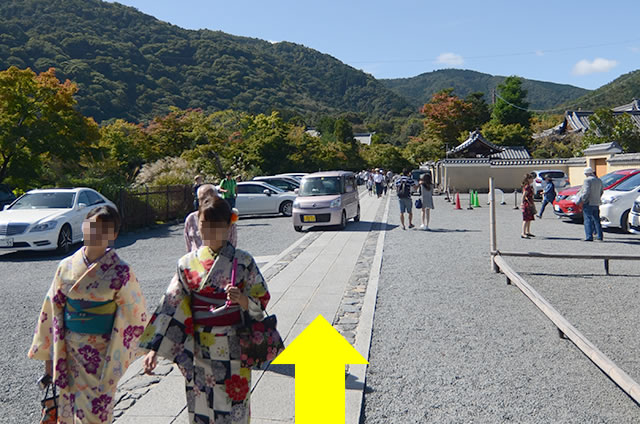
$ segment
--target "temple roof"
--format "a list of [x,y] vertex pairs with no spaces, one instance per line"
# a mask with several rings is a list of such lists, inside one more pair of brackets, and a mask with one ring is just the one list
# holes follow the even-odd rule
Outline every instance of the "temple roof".
[[496,145],[485,139],[479,131],[474,131],[469,134],[469,138],[459,145],[447,152],[447,156],[472,158],[477,157],[488,157],[503,152],[504,148]]

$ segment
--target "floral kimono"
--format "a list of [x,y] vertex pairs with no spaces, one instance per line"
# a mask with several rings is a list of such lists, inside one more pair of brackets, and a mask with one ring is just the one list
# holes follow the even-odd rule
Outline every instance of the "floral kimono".
[[158,355],[176,362],[185,377],[188,410],[191,423],[218,424],[249,424],[250,412],[251,369],[241,367],[241,352],[236,330],[241,323],[241,311],[238,305],[226,305],[226,286],[230,284],[234,260],[237,260],[236,285],[249,299],[249,314],[256,319],[262,319],[264,310],[270,298],[266,284],[252,256],[246,252],[236,249],[228,241],[217,255],[207,246],[191,252],[179,259],[177,273],[172,280],[160,304],[150,320],[141,339],[141,348],[157,351]]
[[[87,267],[82,248],[73,255],[61,261],[41,310],[34,337],[28,356],[33,359],[53,361],[53,380],[58,388],[59,397],[58,410],[59,423],[111,423],[115,394],[118,382],[128,367],[139,354],[138,341],[146,323],[146,305],[137,280],[127,264],[120,259],[114,250],[110,250],[99,260]],[[91,304],[111,307],[111,313],[105,314],[113,323],[110,331],[103,334],[91,334],[72,331],[68,328],[71,324],[68,320],[65,326],[65,314],[71,304]]]

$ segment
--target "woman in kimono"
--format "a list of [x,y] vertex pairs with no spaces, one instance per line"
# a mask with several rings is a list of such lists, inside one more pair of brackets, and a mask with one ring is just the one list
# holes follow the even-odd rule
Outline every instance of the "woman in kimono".
[[532,187],[534,176],[531,174],[525,174],[522,183],[522,200],[521,207],[523,216],[523,220],[521,238],[529,239],[531,237],[536,237],[531,232],[531,222],[535,220],[536,208],[534,202],[534,196],[533,185]]
[[118,234],[120,219],[117,211],[110,206],[103,206],[90,212],[83,223],[84,246],[73,255],[61,261],[42,307],[31,347],[28,354],[30,358],[45,361],[46,372],[58,389],[58,423],[81,423],[90,424],[111,422],[117,385],[127,368],[138,355],[138,341],[146,323],[146,305],[137,280],[128,265],[120,259],[114,250],[110,248]]
[[[185,255],[179,260],[177,270],[159,306],[151,318],[141,339],[141,347],[151,350],[144,359],[144,371],[150,374],[155,367],[158,355],[175,362],[185,377],[187,405],[191,423],[206,424],[244,424],[250,421],[250,407],[251,369],[241,367],[241,350],[236,330],[242,323],[241,312],[246,311],[255,319],[262,319],[264,310],[270,298],[266,284],[253,258],[249,253],[235,248],[227,240],[232,214],[229,204],[219,197],[211,197],[200,205],[198,220],[203,243],[202,247]],[[236,278],[232,285],[232,273]]]

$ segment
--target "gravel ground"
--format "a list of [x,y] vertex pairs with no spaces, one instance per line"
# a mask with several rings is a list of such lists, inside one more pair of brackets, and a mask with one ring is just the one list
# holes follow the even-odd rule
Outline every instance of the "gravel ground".
[[[387,234],[374,326],[363,418],[363,423],[494,423],[507,422],[530,423],[640,423],[640,409],[569,341],[560,339],[554,326],[515,286],[507,286],[503,275],[491,273],[489,258],[488,208],[485,195],[480,195],[482,209],[457,211],[440,196],[435,199],[431,232],[395,228]],[[638,319],[637,297],[639,269],[636,263],[611,262],[611,271],[619,275],[605,277],[601,261],[523,259],[510,258],[508,262],[579,329],[633,377],[640,380],[640,366],[635,359],[638,343],[632,323]],[[531,226],[536,239],[520,240],[521,213],[512,209],[513,197],[507,196],[507,205],[498,207],[498,247],[503,250],[636,253],[640,237],[606,232],[604,244],[581,242],[583,227],[556,219],[549,210],[546,217]],[[398,208],[393,202],[388,223],[398,225]]]
[[[3,285],[3,294],[0,298],[0,322],[4,327],[0,334],[0,347],[5,356],[0,363],[0,377],[4,383],[0,387],[0,414],[2,423],[13,424],[36,423],[38,418],[40,393],[34,382],[42,375],[42,365],[37,361],[29,360],[26,355],[30,345],[37,315],[58,263],[63,257],[49,253],[37,252],[21,252],[0,255],[0,273]],[[173,225],[140,232],[124,234],[117,241],[118,252],[124,260],[130,263],[140,282],[150,309],[154,309],[167,286],[180,256],[184,254],[183,225]],[[239,221],[238,237],[239,247],[248,251],[255,256],[268,256],[277,254],[304,235],[293,230],[290,218],[278,217],[244,218]]]

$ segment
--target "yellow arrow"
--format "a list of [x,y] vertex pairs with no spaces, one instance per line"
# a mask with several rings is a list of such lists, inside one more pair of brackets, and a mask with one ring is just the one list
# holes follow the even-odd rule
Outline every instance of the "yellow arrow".
[[302,332],[272,363],[277,364],[295,364],[295,424],[345,424],[345,382],[344,365],[349,364],[368,364],[367,360],[356,350],[347,341],[321,314]]

